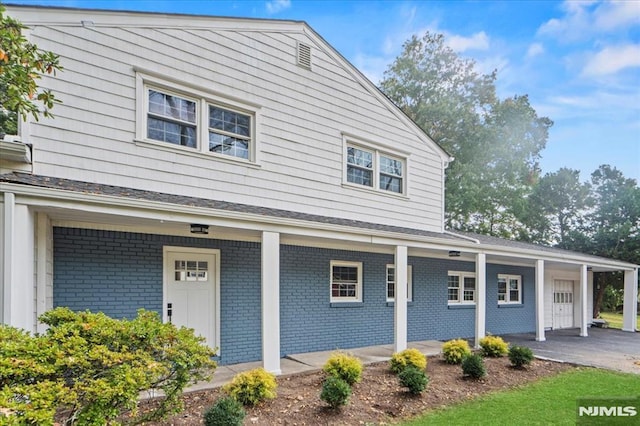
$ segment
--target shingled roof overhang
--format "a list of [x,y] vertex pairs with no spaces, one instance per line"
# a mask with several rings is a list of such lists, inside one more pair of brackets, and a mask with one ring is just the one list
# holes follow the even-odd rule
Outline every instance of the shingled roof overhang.
[[529,258],[540,256],[555,258],[570,262],[596,264],[609,267],[628,269],[637,268],[633,264],[541,245],[503,239],[484,235],[461,232],[437,232],[312,214],[245,204],[129,188],[18,172],[0,175],[0,184],[4,187],[1,192],[6,192],[6,184],[11,184],[55,190],[70,193],[110,197],[211,210],[211,212],[224,212],[237,213],[257,219],[277,218],[299,223],[306,223],[311,227],[318,224],[331,225],[345,229],[351,229],[355,231],[369,231],[373,234],[403,236],[406,240],[427,241],[435,241],[448,245],[442,249],[466,248],[474,251],[487,250],[509,254],[518,253]]

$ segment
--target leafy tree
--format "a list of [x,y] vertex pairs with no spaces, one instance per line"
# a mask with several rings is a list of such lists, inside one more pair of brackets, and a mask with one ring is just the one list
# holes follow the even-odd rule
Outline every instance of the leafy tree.
[[526,207],[521,216],[522,220],[527,226],[529,230],[528,236],[524,238],[530,241],[552,245],[563,245],[570,231],[577,229],[582,225],[586,208],[592,204],[593,200],[590,196],[590,184],[580,182],[580,171],[567,168],[561,168],[556,172],[548,173],[537,182],[527,200]]
[[21,32],[26,27],[21,23],[5,14],[4,8],[0,3],[0,132],[11,133],[17,133],[17,117],[21,116],[25,120],[30,115],[37,121],[41,115],[48,118],[52,116],[50,111],[56,103],[60,102],[50,90],[39,88],[37,83],[43,74],[55,74],[57,70],[61,70],[58,55],[51,52],[40,50],[36,45],[29,42]]
[[517,96],[503,100],[498,99],[495,87],[496,73],[482,74],[477,71],[473,60],[460,58],[453,50],[446,46],[442,35],[427,33],[421,38],[414,36],[404,44],[402,52],[388,68],[381,83],[381,88],[401,109],[446,150],[456,158],[446,171],[446,220],[448,227],[507,237],[515,235],[512,229],[522,227],[516,215],[524,209],[521,201],[538,172],[537,160],[546,143],[551,120],[538,117],[526,96]]
[[[587,215],[585,225],[569,231],[566,239],[561,246],[565,248],[637,264],[640,263],[640,189],[635,179],[626,178],[618,169],[609,165],[601,165],[591,176],[592,196],[594,204],[593,210]],[[599,314],[603,297],[608,286],[621,287],[623,280],[622,274],[618,272],[595,273],[596,294],[593,313],[595,318]]]

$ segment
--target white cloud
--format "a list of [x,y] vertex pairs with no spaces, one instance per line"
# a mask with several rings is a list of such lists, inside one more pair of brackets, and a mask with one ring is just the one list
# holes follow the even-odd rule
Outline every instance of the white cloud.
[[629,25],[640,23],[640,2],[633,0],[627,0],[625,1],[614,1],[602,3],[594,12],[594,22],[596,28],[605,31],[612,30],[616,30]]
[[611,33],[640,23],[640,3],[634,0],[612,1],[576,1],[568,0],[563,3],[564,16],[560,18],[553,18],[541,25],[538,30],[538,35],[547,35],[556,37],[564,41],[573,41],[587,39],[597,34]]
[[623,46],[607,47],[598,52],[590,58],[588,60],[582,71],[582,75],[588,77],[608,75],[614,74],[626,68],[640,67],[640,45],[625,45]]
[[544,46],[540,43],[532,43],[529,47],[527,51],[526,57],[528,58],[532,58],[541,54],[545,52]]
[[471,37],[466,37],[459,35],[446,35],[446,42],[455,52],[464,52],[468,50],[488,50],[489,46],[489,38],[485,32],[481,31],[472,35]]
[[291,1],[289,0],[271,0],[266,2],[266,9],[269,14],[275,14],[290,7],[291,7]]

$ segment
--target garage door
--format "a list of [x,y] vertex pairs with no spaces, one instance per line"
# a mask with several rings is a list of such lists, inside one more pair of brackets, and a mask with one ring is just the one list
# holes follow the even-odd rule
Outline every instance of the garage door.
[[554,284],[553,303],[553,329],[566,328],[570,328],[574,326],[573,317],[573,299],[573,291],[574,285],[573,281],[567,280],[555,280]]

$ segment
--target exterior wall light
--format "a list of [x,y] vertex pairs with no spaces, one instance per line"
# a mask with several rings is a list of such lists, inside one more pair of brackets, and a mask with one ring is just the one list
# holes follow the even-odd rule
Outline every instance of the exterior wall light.
[[208,225],[198,224],[191,224],[190,227],[190,232],[194,234],[201,234],[206,235],[210,232],[208,230],[209,226]]

